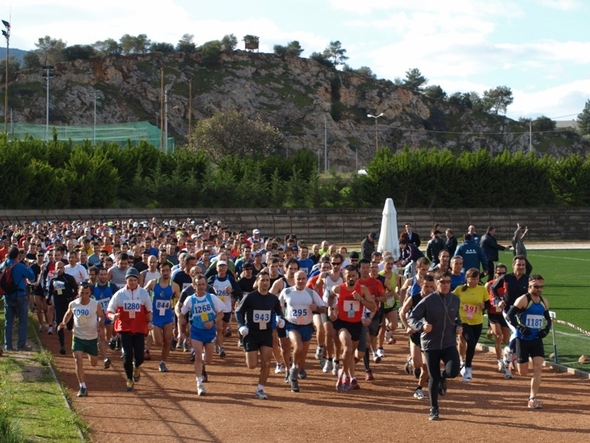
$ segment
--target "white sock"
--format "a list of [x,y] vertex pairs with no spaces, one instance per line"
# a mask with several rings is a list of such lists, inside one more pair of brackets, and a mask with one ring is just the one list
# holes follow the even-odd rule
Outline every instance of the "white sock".
[[83,382],[81,383],[80,384],[81,389],[82,388],[86,388],[86,384],[87,383]]
[[264,390],[264,386],[260,384],[258,384],[258,388],[257,386],[258,391]]
[[198,384],[202,384],[203,378],[202,376],[198,377],[197,378],[197,382]]

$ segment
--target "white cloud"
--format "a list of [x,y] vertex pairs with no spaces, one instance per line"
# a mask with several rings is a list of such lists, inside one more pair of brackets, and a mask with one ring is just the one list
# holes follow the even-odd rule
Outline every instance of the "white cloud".
[[[534,92],[528,92],[520,90],[513,90],[514,102],[508,108],[508,116],[512,118],[517,118],[521,116],[530,117],[536,117],[540,115],[544,115],[551,118],[561,117],[574,113],[579,113],[583,110],[586,100],[590,99],[590,80],[579,80],[565,84],[556,87]],[[575,115],[558,119],[562,120],[576,119]]]
[[540,0],[541,5],[551,8],[556,9],[567,11],[575,10],[581,7],[582,5],[580,1],[572,0]]

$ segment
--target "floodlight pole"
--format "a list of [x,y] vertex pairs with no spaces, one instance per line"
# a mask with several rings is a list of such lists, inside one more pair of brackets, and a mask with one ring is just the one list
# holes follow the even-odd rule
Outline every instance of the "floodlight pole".
[[7,133],[8,113],[8,87],[9,65],[9,46],[10,34],[11,26],[9,22],[2,20],[2,22],[6,29],[2,30],[2,34],[6,37],[6,58],[5,81],[5,101],[4,106],[5,104],[4,111],[4,132]]

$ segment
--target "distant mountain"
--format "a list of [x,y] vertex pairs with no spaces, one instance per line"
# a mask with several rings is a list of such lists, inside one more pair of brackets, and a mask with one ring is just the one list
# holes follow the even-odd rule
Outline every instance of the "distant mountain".
[[[28,51],[18,49],[14,48],[10,48],[9,51],[9,56],[13,56],[18,60],[20,61],[22,67],[22,65],[24,56]],[[0,47],[0,60],[5,60],[6,56],[6,47]]]

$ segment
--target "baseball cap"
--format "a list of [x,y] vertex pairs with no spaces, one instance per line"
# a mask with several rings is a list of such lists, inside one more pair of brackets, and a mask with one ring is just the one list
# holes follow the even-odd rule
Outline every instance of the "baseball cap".
[[227,266],[227,262],[223,260],[219,260],[218,262],[217,260],[216,266],[220,266],[224,265]]
[[68,238],[70,236],[74,233],[70,230],[67,230],[65,234]]
[[260,230],[258,229],[254,229],[253,232],[254,235],[260,234]]
[[372,239],[376,239],[377,238],[377,234],[375,232],[371,232],[369,235]]

